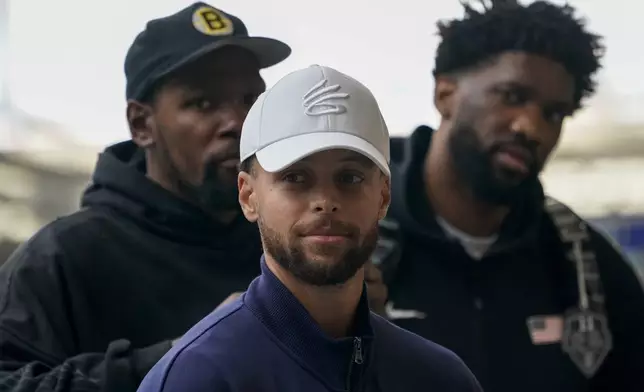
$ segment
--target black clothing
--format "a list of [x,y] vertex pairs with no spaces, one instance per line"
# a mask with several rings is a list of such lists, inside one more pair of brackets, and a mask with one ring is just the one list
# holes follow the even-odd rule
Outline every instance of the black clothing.
[[591,229],[591,241],[595,251],[605,294],[609,325],[612,332],[614,348],[593,379],[589,382],[563,351],[560,344],[533,345],[527,326],[528,317],[538,315],[560,315],[579,301],[574,266],[566,258],[556,227],[545,211],[543,189],[537,189],[512,210],[501,229],[498,240],[481,260],[473,260],[464,250],[460,243],[446,235],[439,225],[427,199],[422,177],[424,159],[431,140],[431,129],[422,126],[410,138],[393,140],[397,154],[392,170],[393,182],[393,199],[389,216],[400,224],[402,256],[390,288],[390,299],[396,309],[412,309],[425,313],[426,317],[395,320],[397,324],[452,350],[466,362],[486,391],[503,392],[643,391],[644,384],[644,292],[632,267],[601,234]]
[[80,211],[52,222],[23,244],[0,269],[0,391],[135,391],[147,371],[169,350],[172,340],[179,337],[210,312],[232,292],[245,290],[250,282],[260,271],[258,260],[262,252],[257,228],[241,216],[229,225],[218,224],[199,209],[179,199],[146,177],[143,153],[130,141],[109,147],[100,157],[90,186],[84,194]]

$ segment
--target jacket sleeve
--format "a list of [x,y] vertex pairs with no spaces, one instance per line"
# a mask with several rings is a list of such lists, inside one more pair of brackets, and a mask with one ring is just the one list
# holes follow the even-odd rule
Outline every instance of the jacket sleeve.
[[613,348],[592,382],[592,392],[607,392],[616,391],[629,392],[642,391],[642,374],[644,374],[644,290],[639,276],[632,265],[621,252],[616,244],[597,232],[592,232],[592,238],[596,253],[599,270],[605,293],[606,308],[609,326],[613,339]]
[[52,250],[30,241],[19,248],[0,269],[0,392],[10,391],[15,392],[50,391],[65,392],[96,391],[111,391],[126,392],[135,391],[145,374],[170,348],[171,341],[163,342],[141,349],[133,349],[128,341],[113,341],[104,353],[80,353],[75,347],[75,331],[67,316],[71,313],[66,303],[65,274],[61,271],[60,258],[64,256],[52,246]]

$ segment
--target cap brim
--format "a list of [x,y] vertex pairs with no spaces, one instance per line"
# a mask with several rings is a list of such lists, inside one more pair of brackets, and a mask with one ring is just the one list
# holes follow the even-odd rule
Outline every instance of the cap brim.
[[197,60],[206,55],[224,47],[229,47],[231,46],[243,48],[254,54],[258,61],[261,69],[267,68],[277,64],[288,58],[291,53],[291,48],[286,44],[276,39],[261,37],[253,37],[231,36],[219,40],[209,45],[206,45],[175,64],[169,69],[165,71],[163,76],[175,71],[184,66]]
[[335,149],[342,149],[354,151],[365,156],[370,159],[388,176],[390,176],[390,171],[388,163],[385,157],[370,143],[363,139],[351,134],[343,132],[333,132],[325,131],[323,132],[309,133],[290,137],[280,140],[265,147],[255,153],[256,158],[261,167],[268,172],[278,172],[309,156],[319,152]]

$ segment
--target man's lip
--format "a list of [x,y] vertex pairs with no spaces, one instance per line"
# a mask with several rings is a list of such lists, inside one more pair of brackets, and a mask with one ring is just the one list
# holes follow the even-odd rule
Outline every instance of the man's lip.
[[315,234],[313,235],[306,235],[304,238],[310,241],[321,243],[336,243],[345,241],[349,238],[345,235],[341,235],[321,234]]
[[532,160],[532,154],[525,148],[517,146],[504,146],[498,149],[498,153],[505,153],[510,155],[516,159],[522,161],[526,164],[529,164]]
[[308,233],[304,234],[305,237],[314,236],[327,236],[344,237],[348,237],[349,235],[350,234],[344,232],[328,231],[313,231]]
[[504,166],[520,173],[527,174],[529,171],[528,163],[520,156],[516,154],[502,150],[501,150],[496,153],[496,160]]

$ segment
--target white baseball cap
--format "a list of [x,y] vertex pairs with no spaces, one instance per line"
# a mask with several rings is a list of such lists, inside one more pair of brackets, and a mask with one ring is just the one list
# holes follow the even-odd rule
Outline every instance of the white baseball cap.
[[288,74],[260,96],[250,110],[243,125],[240,142],[240,162],[254,155],[263,169],[269,172],[280,171],[300,160],[315,153],[333,149],[345,149],[354,151],[368,157],[388,176],[390,175],[389,164],[390,158],[389,133],[376,100],[373,95],[364,85],[352,78],[332,68],[315,65]]

